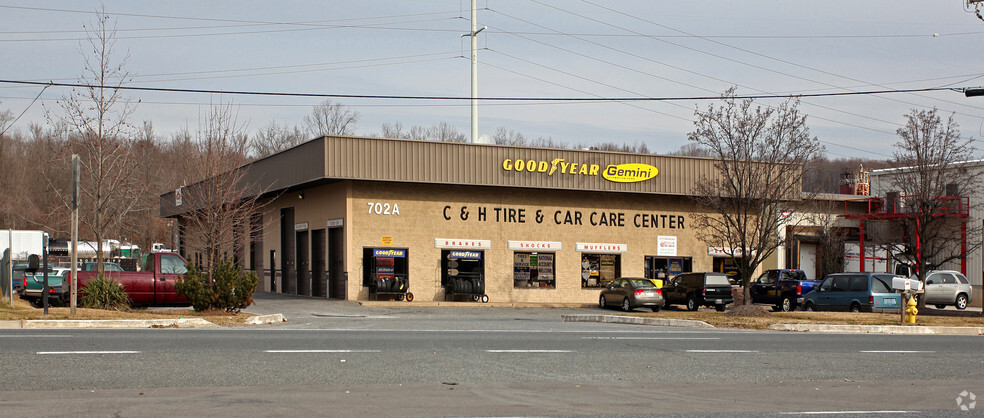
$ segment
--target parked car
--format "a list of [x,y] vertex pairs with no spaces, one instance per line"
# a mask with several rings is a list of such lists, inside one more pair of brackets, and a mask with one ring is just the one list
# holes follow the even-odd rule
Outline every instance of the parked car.
[[599,304],[602,309],[609,307],[610,305],[619,306],[625,311],[630,311],[638,307],[647,307],[651,308],[653,312],[658,312],[664,303],[662,292],[651,280],[643,278],[618,278],[609,283],[601,292],[599,299]]
[[873,312],[896,311],[902,308],[902,301],[901,294],[893,291],[891,286],[893,278],[898,276],[887,273],[867,273],[837,273],[826,276],[820,284],[804,296],[804,309],[808,311],[819,310],[837,310],[855,312]]
[[[121,283],[133,306],[186,306],[191,304],[184,295],[178,294],[174,286],[183,276],[187,271],[185,259],[176,253],[154,252],[146,258],[142,271],[138,272],[130,272],[119,270],[107,270],[106,277]],[[78,271],[78,288],[80,293],[84,293],[88,283],[97,277],[97,273],[93,271]],[[65,274],[66,280],[72,275]]]
[[810,292],[821,281],[807,279],[805,272],[801,270],[783,269],[767,270],[750,282],[750,294],[753,303],[772,305],[774,311],[788,312],[794,310],[799,306],[803,306],[804,300],[803,295]]
[[732,286],[727,277],[724,273],[684,273],[673,277],[662,288],[666,306],[673,304],[684,304],[688,310],[695,311],[701,306],[715,307],[716,311],[724,311],[727,305],[734,302],[732,291]]
[[[110,262],[103,262],[104,271],[108,272],[111,271],[125,271],[118,263]],[[97,271],[97,262],[87,262],[83,264],[81,271]]]
[[14,293],[18,293],[22,292],[23,288],[22,282],[25,275],[25,271],[28,266],[28,262],[12,262],[12,269],[11,284]]
[[[66,290],[62,288],[64,275],[71,271],[70,268],[58,267],[49,269],[48,276],[49,294],[48,292],[49,306],[67,305],[69,294]],[[22,290],[19,297],[28,301],[37,307],[42,307],[44,302],[42,298],[44,283],[44,273],[40,271],[33,274],[26,273],[22,281]]]
[[926,276],[924,287],[924,292],[920,297],[925,298],[927,305],[934,305],[937,309],[942,309],[949,305],[955,306],[958,309],[966,309],[969,301],[973,296],[973,290],[967,278],[962,274],[956,271],[942,270],[930,271]]

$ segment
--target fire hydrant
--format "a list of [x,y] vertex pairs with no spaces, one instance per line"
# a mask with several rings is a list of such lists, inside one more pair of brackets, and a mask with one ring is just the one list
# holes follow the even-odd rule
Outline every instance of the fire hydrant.
[[907,316],[906,322],[912,324],[916,324],[916,316],[918,313],[916,298],[913,296],[908,297],[907,306],[905,312]]

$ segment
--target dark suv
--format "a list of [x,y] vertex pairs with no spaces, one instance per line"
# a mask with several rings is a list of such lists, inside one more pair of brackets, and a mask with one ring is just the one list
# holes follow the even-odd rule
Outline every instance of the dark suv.
[[685,304],[688,310],[695,311],[701,306],[715,307],[717,311],[724,311],[727,305],[733,303],[732,287],[725,273],[683,273],[672,278],[662,287],[666,306],[673,304]]

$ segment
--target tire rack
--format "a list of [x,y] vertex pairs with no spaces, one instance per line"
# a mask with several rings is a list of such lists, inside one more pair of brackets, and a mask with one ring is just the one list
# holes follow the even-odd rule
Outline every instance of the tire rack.
[[461,296],[466,296],[470,297],[472,301],[487,303],[489,299],[485,291],[485,284],[484,275],[480,273],[461,273],[448,278],[448,282],[445,288],[445,301],[452,300],[456,297]]
[[409,281],[406,274],[395,274],[393,278],[373,278],[370,283],[369,290],[370,297],[374,297],[376,301],[379,300],[379,295],[393,296],[396,300],[401,301],[405,299],[408,302],[412,302],[414,298],[413,293],[409,291]]

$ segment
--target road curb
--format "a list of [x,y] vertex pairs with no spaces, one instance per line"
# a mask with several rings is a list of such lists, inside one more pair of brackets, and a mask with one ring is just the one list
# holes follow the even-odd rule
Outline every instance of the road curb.
[[715,328],[714,326],[705,322],[697,320],[690,320],[644,317],[612,315],[571,314],[573,315],[562,315],[563,322],[592,322],[611,323],[641,325],[658,326],[686,327],[691,328]]
[[245,325],[265,325],[270,324],[288,322],[283,314],[270,314],[268,315],[256,315],[249,318],[245,321]]
[[769,330],[799,332],[836,333],[894,334],[899,335],[984,335],[984,327],[934,327],[891,325],[841,325],[807,324],[775,324],[768,326]]
[[70,329],[93,328],[115,329],[126,328],[213,328],[219,326],[202,318],[179,318],[177,319],[162,319],[128,320],[124,319],[116,320],[25,320],[21,321],[21,328],[26,329]]

